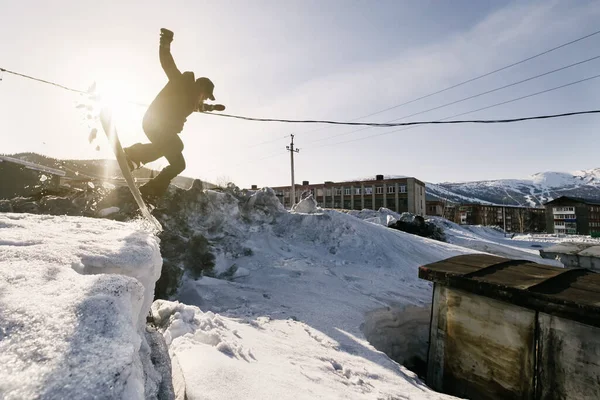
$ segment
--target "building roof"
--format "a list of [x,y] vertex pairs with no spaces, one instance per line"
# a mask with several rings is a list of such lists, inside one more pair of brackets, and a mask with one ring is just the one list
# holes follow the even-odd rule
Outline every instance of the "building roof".
[[[425,186],[425,183],[417,178],[404,176],[395,176],[388,179],[379,180],[375,179],[365,179],[353,181],[328,181],[317,183],[309,183],[308,185],[304,185],[301,183],[295,183],[295,187],[300,188],[308,186],[313,187],[328,185],[332,185],[363,184],[373,184],[390,182],[405,181],[408,179],[414,179],[418,183]],[[284,185],[282,186],[269,186],[274,189],[279,189],[291,187],[291,185]]]
[[590,205],[600,205],[600,200],[594,199],[588,199],[576,197],[566,196],[561,196],[557,198],[547,202],[543,204],[545,205],[543,206],[548,205],[555,203],[559,203],[566,200],[575,202],[584,203]]
[[5,156],[0,156],[0,162],[9,162],[22,165],[29,169],[63,177],[66,175],[66,172],[61,170],[48,167],[42,165],[27,161],[11,157]]
[[513,260],[484,254],[458,256],[424,266],[419,267],[419,277],[446,286],[507,302],[512,304],[581,322],[590,325],[600,327],[600,274],[586,269],[574,268],[569,269],[538,264],[524,260]]

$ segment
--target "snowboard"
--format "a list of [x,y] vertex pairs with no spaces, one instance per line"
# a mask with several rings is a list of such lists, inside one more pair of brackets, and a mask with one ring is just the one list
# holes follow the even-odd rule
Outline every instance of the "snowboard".
[[158,231],[162,231],[162,226],[150,212],[142,197],[142,196],[138,188],[136,187],[134,179],[129,169],[124,151],[119,139],[116,128],[112,120],[112,116],[111,111],[105,108],[100,112],[100,120],[104,131],[108,138],[123,176],[142,214]]

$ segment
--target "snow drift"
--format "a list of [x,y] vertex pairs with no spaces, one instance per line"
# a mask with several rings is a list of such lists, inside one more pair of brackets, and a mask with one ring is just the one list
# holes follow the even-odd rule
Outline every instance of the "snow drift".
[[153,299],[154,285],[160,274],[161,259],[158,241],[153,235],[140,231],[135,224],[79,217],[60,217],[23,214],[0,214],[0,398],[8,400],[42,398],[57,399],[110,398],[136,399],[156,398],[162,378],[150,361],[150,348],[145,338],[145,319]]

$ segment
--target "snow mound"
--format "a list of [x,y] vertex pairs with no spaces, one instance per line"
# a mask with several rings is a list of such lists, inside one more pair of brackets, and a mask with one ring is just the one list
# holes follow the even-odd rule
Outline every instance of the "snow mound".
[[187,398],[212,399],[260,399],[271,400],[294,399],[390,399],[394,398],[431,399],[447,399],[452,397],[436,393],[429,389],[411,372],[398,365],[376,350],[364,339],[340,330],[341,342],[304,323],[290,319],[279,320],[264,316],[249,318],[230,318],[203,311],[197,307],[184,305],[176,302],[158,301],[153,304],[152,313],[170,346],[169,351],[185,377]]
[[292,213],[298,213],[311,214],[323,210],[317,205],[317,201],[314,199],[312,195],[310,195],[303,199],[302,199],[296,204],[292,208]]
[[136,399],[151,398],[157,393],[159,376],[150,363],[149,350],[145,337],[145,318],[152,301],[154,284],[160,274],[161,258],[157,239],[150,234],[137,230],[135,225],[89,218],[42,216],[23,214],[0,214],[0,399],[57,398],[119,398]]
[[373,210],[365,209],[359,211],[355,210],[350,210],[346,213],[366,221],[384,226],[388,226],[394,223],[400,219],[400,214],[393,211],[385,207],[381,207],[378,211]]

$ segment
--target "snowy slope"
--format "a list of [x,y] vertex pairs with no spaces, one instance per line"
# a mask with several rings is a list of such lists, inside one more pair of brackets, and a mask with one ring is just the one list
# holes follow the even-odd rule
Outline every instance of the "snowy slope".
[[[153,314],[168,342],[174,362],[184,372],[189,398],[264,399],[318,399],[443,398],[440,394],[432,392],[404,366],[412,363],[415,357],[426,358],[431,284],[418,278],[418,266],[461,254],[485,251],[511,258],[523,258],[547,264],[549,260],[542,260],[535,245],[544,247],[562,239],[548,236],[537,242],[531,235],[512,240],[491,229],[477,227],[467,230],[455,224],[441,224],[452,244],[435,241],[387,228],[386,224],[401,217],[389,210],[346,213],[320,209],[308,197],[290,212],[283,209],[270,188],[244,195],[208,191],[170,222],[184,225],[210,239],[217,259],[217,274],[226,273],[228,280],[205,277],[197,280],[187,279],[176,297],[181,303],[158,301],[153,306]],[[169,220],[162,222],[166,229],[171,229]]]
[[117,398],[136,399],[150,398],[156,393],[158,377],[151,364],[145,337],[145,317],[151,305],[154,285],[159,275],[162,262],[158,242],[154,236],[140,231],[135,224],[78,217],[59,217],[24,214],[0,214],[0,399],[43,399]]
[[505,200],[507,204],[530,206],[539,206],[545,202],[561,196],[568,196],[600,199],[600,168],[577,171],[572,173],[552,172],[543,172],[534,174],[527,179],[510,179],[457,183],[426,184],[427,193],[431,196],[456,202],[473,202],[502,204]]
[[509,235],[505,237],[504,233],[500,230],[484,226],[459,225],[439,217],[433,217],[429,219],[444,230],[448,242],[460,246],[512,259],[522,259],[544,264],[558,266],[563,266],[559,261],[546,259],[542,259],[539,254],[539,250],[557,243],[575,241],[580,242],[599,243],[598,239],[594,239],[587,236],[540,234],[535,235],[529,234],[518,234],[513,237]]
[[[208,237],[217,259],[215,277],[186,278],[174,302],[159,300],[152,305],[152,314],[169,347],[174,369],[181,372],[189,399],[440,399],[449,397],[432,391],[405,366],[426,357],[432,285],[418,278],[418,266],[460,254],[480,251],[543,262],[537,255],[538,245],[544,247],[562,239],[557,237],[524,235],[511,240],[492,229],[476,227],[465,228],[437,218],[451,244],[411,235],[383,226],[401,216],[388,210],[346,213],[319,209],[308,198],[291,212],[284,210],[270,188],[246,194],[208,191],[181,205],[181,214],[164,216],[164,229],[184,228]],[[160,259],[157,240],[134,224],[97,219],[7,214],[0,215],[0,398],[140,398],[156,391],[157,382],[151,366],[142,364],[147,347],[139,327],[144,325],[149,289],[153,285]]]
[[[186,211],[186,219],[191,229],[204,235],[213,243],[217,259],[217,273],[228,271],[232,278],[228,280],[206,277],[185,281],[176,299],[190,307],[168,303],[155,302],[153,309],[171,347],[170,351],[183,371],[190,398],[273,399],[370,399],[407,397],[416,399],[445,397],[430,390],[412,373],[375,348],[369,341],[380,343],[396,351],[394,355],[402,363],[412,356],[425,357],[431,290],[431,284],[418,278],[418,266],[460,254],[471,253],[471,250],[407,234],[336,211],[299,206],[303,213],[284,211],[271,189],[264,189],[241,201],[226,193],[206,192],[207,202]],[[419,326],[401,324],[402,316],[407,306],[419,306]],[[393,328],[397,330],[390,341],[379,336]],[[165,228],[169,229],[169,221],[162,221]]]

